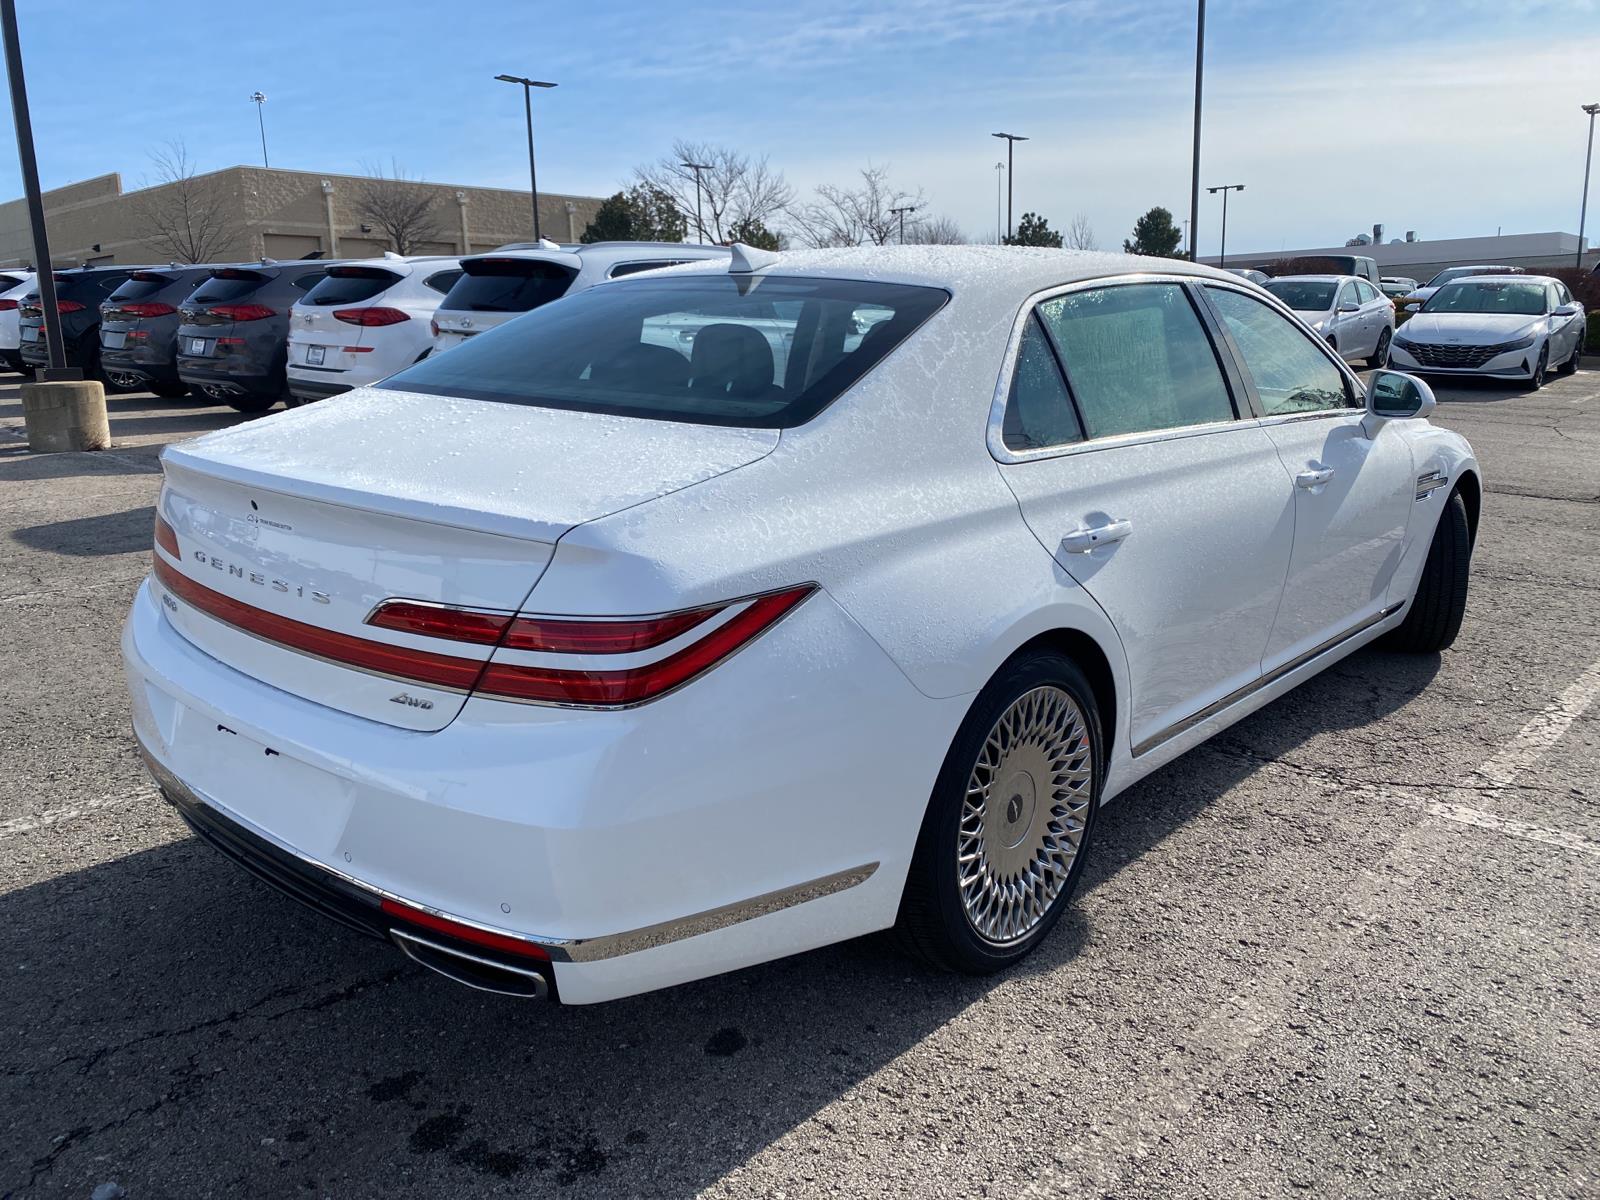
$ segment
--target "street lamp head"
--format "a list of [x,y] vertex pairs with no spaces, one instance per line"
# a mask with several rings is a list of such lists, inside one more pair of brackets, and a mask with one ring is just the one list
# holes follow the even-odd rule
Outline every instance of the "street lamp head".
[[264,103],[267,98],[264,93],[258,90],[251,95],[250,99],[258,104]]
[[993,137],[1006,139],[1013,142],[1018,141],[1031,140],[1025,136],[1002,132],[997,132],[992,134]]
[[686,168],[697,171],[702,170],[707,170],[711,169],[711,165],[707,164],[685,161],[681,161],[680,165]]
[[526,87],[552,88],[558,85],[554,83],[539,81],[507,74],[500,74],[493,77],[497,80],[522,85]]
[[1600,114],[1600,103],[1594,103],[1590,104],[1586,104],[1582,106],[1582,110],[1593,118],[1596,114]]

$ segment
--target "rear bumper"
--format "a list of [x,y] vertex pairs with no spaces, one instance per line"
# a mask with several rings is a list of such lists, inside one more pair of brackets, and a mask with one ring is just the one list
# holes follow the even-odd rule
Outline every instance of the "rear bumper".
[[141,380],[175,384],[180,382],[175,361],[171,358],[162,358],[148,351],[131,350],[126,348],[116,349],[101,347],[101,367],[105,372],[134,377]]
[[280,374],[262,371],[258,364],[241,362],[234,368],[211,359],[195,358],[180,355],[176,361],[177,377],[184,383],[208,392],[278,396],[284,390],[284,377]]
[[303,375],[292,369],[288,372],[288,390],[295,397],[302,400],[316,401],[347,392],[361,384],[345,382],[343,375],[336,377],[319,377]]
[[218,815],[280,852],[275,856],[223,826],[232,842],[291,878],[276,885],[351,925],[401,942],[414,959],[454,949],[407,944],[371,912],[372,897],[389,897],[480,929],[534,943],[549,953],[549,991],[569,1003],[596,1002],[700,978],[867,933],[892,924],[932,780],[968,700],[928,701],[823,592],[774,630],[687,688],[639,709],[610,713],[545,708],[471,699],[456,722],[433,734],[410,731],[348,715],[261,684],[200,652],[172,628],[148,582],[137,595],[122,638],[136,734],[180,812]]

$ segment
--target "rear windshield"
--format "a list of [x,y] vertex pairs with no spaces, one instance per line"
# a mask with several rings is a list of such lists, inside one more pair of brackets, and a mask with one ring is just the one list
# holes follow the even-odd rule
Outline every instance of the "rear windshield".
[[534,259],[500,258],[467,261],[462,264],[463,275],[452,285],[440,307],[449,310],[495,312],[525,312],[559,298],[565,293],[577,271],[560,263]]
[[189,297],[189,303],[223,303],[238,300],[252,293],[271,277],[257,272],[237,270],[225,270],[217,273],[200,285]]
[[1450,283],[1440,289],[1423,305],[1423,311],[1430,313],[1447,312],[1484,314],[1539,315],[1546,313],[1547,292],[1544,284],[1508,279],[1504,281],[1466,281]]
[[145,300],[161,291],[173,282],[172,278],[153,273],[141,273],[132,276],[117,287],[110,297],[111,301],[124,302],[135,302]]
[[327,306],[348,304],[367,300],[390,287],[402,278],[397,273],[379,268],[361,267],[333,267],[297,303],[313,306]]
[[858,281],[788,277],[738,278],[727,275],[693,275],[662,279],[644,278],[588,289],[428,358],[379,385],[386,388],[534,406],[727,426],[786,428],[805,423],[840,395],[944,304],[949,294],[937,288]]
[[1283,301],[1289,308],[1302,311],[1324,311],[1332,306],[1335,284],[1330,282],[1315,282],[1275,280],[1264,285],[1266,289]]

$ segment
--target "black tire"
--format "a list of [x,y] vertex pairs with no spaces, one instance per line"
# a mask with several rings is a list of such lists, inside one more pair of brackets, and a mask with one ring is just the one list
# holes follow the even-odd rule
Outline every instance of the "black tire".
[[277,395],[250,394],[229,395],[224,403],[241,413],[252,415],[266,412],[276,404],[279,398]]
[[1451,646],[1459,633],[1466,606],[1472,545],[1470,527],[1464,502],[1459,492],[1453,492],[1447,501],[1435,532],[1419,582],[1404,622],[1388,636],[1391,649],[1409,653],[1437,653]]
[[1547,372],[1549,349],[1547,342],[1541,349],[1541,353],[1536,363],[1532,377],[1524,383],[1524,390],[1531,392],[1537,391],[1543,386]]
[[1580,331],[1572,354],[1558,369],[1559,373],[1565,376],[1575,375],[1579,369],[1581,358],[1587,335],[1586,328]]
[[[907,951],[939,968],[983,975],[1003,969],[1025,957],[1045,938],[1071,900],[1090,852],[1104,773],[1104,756],[1100,717],[1089,682],[1075,663],[1057,651],[1021,654],[1006,664],[976,697],[947,754],[936,781],[917,842],[895,928]],[[1086,783],[1050,798],[1064,801],[1060,809],[1041,810],[1039,792],[1027,803],[1020,794],[1010,798],[1005,819],[1016,820],[1027,811],[1028,822],[1010,826],[1023,831],[1015,845],[1023,846],[1046,833],[1047,812],[1054,815],[1052,834],[1064,825],[1077,824],[1077,848],[1063,869],[1059,860],[1045,865],[1054,895],[1023,933],[1000,942],[980,934],[963,901],[957,866],[964,804],[970,782],[997,722],[1017,705],[1022,711],[1047,712],[1040,705],[1054,704],[1057,715],[1071,712],[1057,695],[1025,700],[1039,688],[1064,692],[1076,707],[1076,718],[1051,723],[1068,731],[1061,742],[1070,758],[1056,758],[1056,769],[1088,774]],[[1023,746],[1024,740],[1012,740],[1011,747]]]
[[1367,359],[1366,364],[1369,369],[1382,369],[1388,366],[1390,345],[1392,338],[1392,331],[1386,328],[1380,336],[1379,342],[1372,356]]
[[179,399],[188,395],[190,390],[188,385],[181,382],[156,381],[149,384],[148,390],[155,396],[165,399]]

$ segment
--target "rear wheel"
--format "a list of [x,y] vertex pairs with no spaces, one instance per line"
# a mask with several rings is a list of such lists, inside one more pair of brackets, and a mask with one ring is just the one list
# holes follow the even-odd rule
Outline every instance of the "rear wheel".
[[1372,369],[1382,369],[1388,366],[1392,331],[1386,328],[1382,332],[1378,343],[1373,355],[1367,360],[1367,366]]
[[1094,825],[1104,767],[1099,715],[1090,686],[1077,664],[1057,652],[1038,652],[1012,659],[979,694],[946,755],[926,812],[900,908],[897,929],[906,947],[935,966],[976,974],[998,971],[1024,958],[1043,940],[1068,904],[1080,878]]
[[1543,385],[1547,371],[1549,350],[1548,343],[1542,347],[1532,375],[1524,384],[1525,390],[1531,392],[1539,390]]
[[1459,492],[1453,492],[1447,501],[1435,532],[1417,588],[1404,622],[1388,636],[1392,648],[1409,653],[1436,653],[1449,647],[1457,637],[1465,612],[1472,545],[1470,527],[1464,502]]

